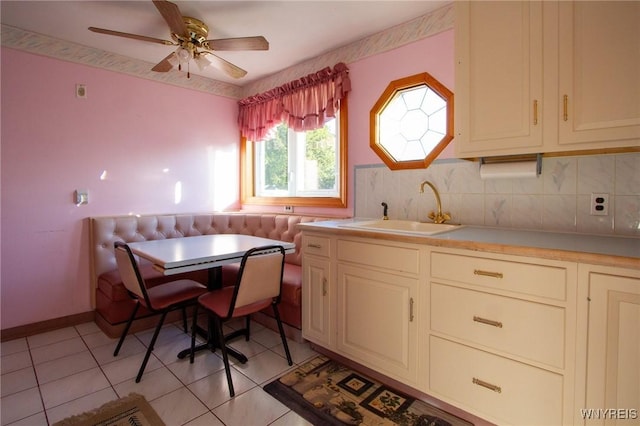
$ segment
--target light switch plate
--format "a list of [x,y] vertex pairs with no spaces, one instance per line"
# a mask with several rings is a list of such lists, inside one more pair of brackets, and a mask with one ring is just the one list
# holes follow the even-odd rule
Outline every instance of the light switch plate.
[[74,191],[74,203],[79,206],[80,205],[84,205],[88,204],[88,190],[85,189],[81,190],[79,189]]

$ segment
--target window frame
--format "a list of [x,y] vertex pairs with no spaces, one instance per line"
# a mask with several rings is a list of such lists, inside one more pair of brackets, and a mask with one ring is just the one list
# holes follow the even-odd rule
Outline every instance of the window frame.
[[338,197],[261,197],[255,195],[255,154],[252,142],[241,136],[240,143],[240,196],[242,204],[276,206],[280,205],[306,207],[320,207],[347,208],[347,187],[348,177],[347,173],[348,161],[348,135],[348,112],[347,99],[343,98],[340,102],[339,117],[339,137],[340,157],[338,162],[340,169],[340,175],[338,181]]

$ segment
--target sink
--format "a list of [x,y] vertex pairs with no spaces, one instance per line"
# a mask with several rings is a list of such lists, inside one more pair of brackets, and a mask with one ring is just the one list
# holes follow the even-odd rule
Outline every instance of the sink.
[[371,220],[367,221],[348,222],[337,225],[341,227],[370,230],[381,232],[402,234],[423,235],[434,235],[454,230],[462,227],[462,225],[452,224],[441,224],[401,220]]

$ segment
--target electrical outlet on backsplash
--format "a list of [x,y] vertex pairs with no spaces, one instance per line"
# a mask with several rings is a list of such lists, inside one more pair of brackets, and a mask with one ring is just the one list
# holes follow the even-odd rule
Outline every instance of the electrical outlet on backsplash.
[[[546,157],[542,158],[542,173],[536,178],[517,178],[480,180],[478,162],[454,159],[437,160],[426,169],[392,171],[384,165],[361,165],[355,167],[355,217],[378,217],[380,202],[385,201],[389,206],[389,218],[428,221],[428,213],[436,208],[435,197],[419,193],[421,182],[428,180],[434,184],[440,195],[443,209],[452,214],[451,222],[472,225],[567,232],[592,233],[614,235],[640,236],[640,153],[624,153],[580,156]],[[609,194],[608,216],[591,216],[591,196],[594,192]]]

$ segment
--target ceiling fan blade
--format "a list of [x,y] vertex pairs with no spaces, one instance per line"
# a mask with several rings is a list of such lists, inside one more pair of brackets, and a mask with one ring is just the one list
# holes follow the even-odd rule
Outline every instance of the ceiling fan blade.
[[218,51],[256,50],[269,50],[269,42],[262,36],[255,36],[253,37],[244,37],[209,40],[205,41],[211,50]]
[[173,52],[170,54],[152,68],[152,71],[161,72],[166,72],[170,71],[173,67],[174,66],[170,63],[169,58],[174,54]]
[[93,32],[110,35],[128,38],[138,40],[156,43],[167,45],[175,45],[176,43],[166,40],[145,36],[128,33],[105,29],[93,27],[89,27],[88,29]]
[[210,53],[207,58],[210,60],[212,66],[213,66],[224,72],[228,75],[234,78],[239,78],[244,77],[248,72],[227,61],[219,57],[214,54]]
[[188,35],[187,27],[184,22],[183,17],[177,5],[171,2],[164,0],[153,0],[154,4],[167,23],[172,32],[180,36],[184,36]]

